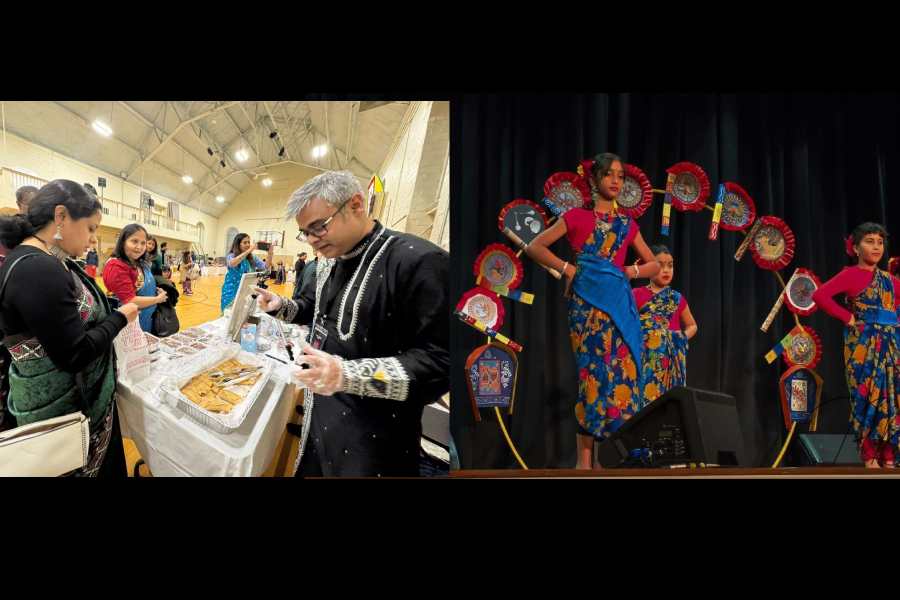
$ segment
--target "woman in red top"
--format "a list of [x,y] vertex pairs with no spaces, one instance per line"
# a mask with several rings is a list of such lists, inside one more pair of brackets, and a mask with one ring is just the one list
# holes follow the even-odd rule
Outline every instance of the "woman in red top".
[[[628,280],[637,277],[653,277],[660,267],[644,241],[634,220],[617,210],[614,202],[624,183],[623,161],[615,154],[605,153],[596,156],[585,173],[594,199],[593,208],[573,208],[565,212],[559,220],[529,244],[527,254],[541,264],[564,273],[572,292],[569,308],[570,337],[578,368],[579,390],[575,411],[579,432],[577,437],[579,469],[591,469],[594,439],[609,436],[640,409],[642,403],[639,382],[642,343],[637,311]],[[578,258],[574,265],[557,257],[548,247],[563,236],[567,237]],[[624,267],[628,246],[635,248],[645,265]]]
[[121,303],[131,302],[140,307],[139,320],[142,331],[153,333],[152,318],[157,304],[164,303],[167,299],[166,293],[161,289],[157,290],[150,264],[146,257],[146,250],[148,235],[146,230],[139,224],[131,224],[122,229],[112,257],[105,265],[102,276],[106,287]]
[[[857,227],[848,241],[848,252],[852,251],[857,264],[846,268],[819,288],[812,299],[828,314],[844,322],[844,355],[847,380],[851,398],[851,423],[858,437],[861,456],[868,468],[894,467],[895,451],[900,440],[900,412],[897,405],[900,400],[900,330],[896,311],[900,305],[900,281],[878,266],[887,255],[885,245],[888,235],[883,225],[866,222]],[[832,299],[839,294],[845,294],[849,310]]]

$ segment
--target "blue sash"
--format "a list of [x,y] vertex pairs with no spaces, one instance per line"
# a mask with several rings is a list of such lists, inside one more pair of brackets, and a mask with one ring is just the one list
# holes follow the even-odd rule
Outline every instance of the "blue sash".
[[596,308],[608,314],[619,331],[630,350],[638,372],[641,373],[642,339],[642,332],[635,300],[630,286],[622,271],[609,261],[595,255],[580,253],[578,257],[578,270],[573,283],[573,290],[582,298]]

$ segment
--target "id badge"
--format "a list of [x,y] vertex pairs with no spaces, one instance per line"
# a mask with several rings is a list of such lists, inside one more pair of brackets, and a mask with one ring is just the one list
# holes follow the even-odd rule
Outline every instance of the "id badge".
[[320,324],[316,324],[313,329],[312,334],[312,340],[310,344],[312,347],[318,350],[321,350],[328,335],[328,331],[324,326]]

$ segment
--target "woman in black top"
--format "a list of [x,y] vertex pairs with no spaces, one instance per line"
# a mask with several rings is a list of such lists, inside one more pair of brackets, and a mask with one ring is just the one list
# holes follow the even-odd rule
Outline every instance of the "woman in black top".
[[153,236],[149,235],[147,236],[146,259],[150,264],[152,276],[162,276],[163,256],[157,249],[157,241]]
[[115,311],[110,310],[106,297],[70,257],[82,254],[96,239],[95,234],[101,219],[101,204],[79,184],[66,180],[54,180],[41,188],[30,204],[28,214],[0,219],[0,239],[11,250],[0,272],[0,284],[6,283],[0,294],[0,328],[4,333],[3,343],[13,357],[9,373],[10,388],[8,407],[20,426],[81,410],[90,420],[89,462],[76,475],[126,477],[124,454],[113,397],[115,382],[113,339],[126,324],[137,319],[138,307],[130,302]]

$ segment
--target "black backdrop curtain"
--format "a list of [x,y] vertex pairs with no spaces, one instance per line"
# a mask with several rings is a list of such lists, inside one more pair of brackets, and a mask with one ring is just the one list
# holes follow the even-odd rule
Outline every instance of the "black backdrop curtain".
[[[786,280],[798,266],[810,268],[824,281],[849,263],[842,241],[855,225],[866,220],[881,222],[891,231],[900,210],[890,199],[900,185],[897,118],[898,94],[618,94],[473,95],[456,98],[451,107],[453,302],[474,285],[473,261],[486,244],[507,241],[496,226],[500,207],[518,197],[541,201],[544,180],[554,171],[574,171],[579,160],[609,150],[643,169],[656,189],[665,187],[665,169],[678,161],[693,161],[704,168],[713,186],[711,205],[719,181],[739,182],[755,200],[758,214],[783,217],[798,238],[794,261],[780,272]],[[669,238],[660,235],[661,195],[654,195],[654,204],[638,221],[647,244],[665,242],[674,252],[675,264],[674,288],[684,293],[700,326],[688,356],[688,385],[736,396],[748,456],[754,466],[766,466],[774,459],[785,436],[777,384],[784,362],[768,365],[762,357],[795,323],[786,308],[766,334],[759,328],[781,289],[774,275],[757,267],[748,252],[740,263],[732,258],[743,235],[722,230],[718,242],[707,241],[711,212],[673,213]],[[501,332],[525,346],[520,354],[515,414],[505,419],[512,438],[529,467],[568,468],[575,465],[575,423],[576,375],[568,335],[563,285],[523,255],[525,277],[520,289],[537,295],[531,307],[504,299],[507,317]],[[482,411],[483,422],[474,422],[463,371],[466,356],[487,338],[455,319],[451,326],[452,431],[463,468],[512,468],[518,466],[504,441],[492,411]],[[819,311],[801,321],[817,330],[823,340],[824,358],[816,370],[825,380],[819,432],[848,432],[849,403],[843,374],[841,324]],[[565,260],[574,256],[564,237],[552,249]]]

